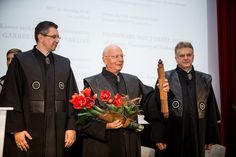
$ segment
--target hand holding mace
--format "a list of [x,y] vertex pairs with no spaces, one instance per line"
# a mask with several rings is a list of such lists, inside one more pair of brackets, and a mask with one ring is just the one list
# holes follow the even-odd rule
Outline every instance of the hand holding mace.
[[157,68],[158,74],[158,79],[159,87],[160,95],[161,107],[161,111],[165,119],[167,119],[169,116],[168,104],[168,100],[167,91],[166,93],[163,89],[163,85],[165,82],[165,75],[164,66],[162,60],[160,59],[158,63],[158,70]]

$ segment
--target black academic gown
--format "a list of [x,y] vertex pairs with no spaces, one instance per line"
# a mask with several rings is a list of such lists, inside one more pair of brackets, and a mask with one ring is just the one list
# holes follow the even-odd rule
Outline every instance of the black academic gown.
[[219,134],[217,124],[218,119],[219,121],[219,113],[216,101],[213,90],[211,84],[211,76],[200,72],[194,71],[194,69],[190,72],[191,76],[189,75],[181,69],[177,68],[176,70],[173,70],[166,73],[167,79],[168,79],[171,91],[168,96],[169,96],[169,111],[170,117],[165,121],[160,112],[160,106],[157,99],[152,101],[157,101],[156,106],[153,106],[153,103],[150,103],[145,106],[146,117],[149,122],[152,123],[152,128],[151,139],[157,143],[160,142],[168,144],[166,150],[157,152],[157,156],[174,157],[204,157],[204,145],[211,143],[219,143]]
[[[123,129],[124,128],[113,130],[106,129],[106,122],[93,119],[91,119],[82,127],[81,132],[85,133],[84,134],[83,141],[83,157],[141,157],[140,144],[140,139],[139,134],[133,130]],[[143,102],[146,95],[154,90],[150,87],[146,86],[135,76],[127,74],[122,73],[118,73],[119,79],[111,73],[103,69],[103,73],[84,79],[85,87],[91,87],[93,92],[99,94],[101,90],[109,90],[113,97],[117,93],[128,95],[132,99],[138,97],[143,96]]]
[[[64,148],[65,130],[76,130],[75,121],[75,117],[72,105],[68,103],[68,101],[72,94],[77,91],[76,83],[71,69],[69,60],[65,58],[52,53],[47,56],[47,62],[45,56],[34,47],[34,49],[16,56],[9,67],[8,70],[3,88],[0,99],[1,106],[11,106],[15,109],[7,114],[6,129],[6,136],[4,148],[4,157],[64,157]],[[27,152],[23,152],[18,148],[16,146],[12,132],[16,132],[26,130],[32,136],[33,140],[27,140],[30,148]]]
[[0,80],[0,94],[3,86],[3,85],[5,77],[5,75],[1,77]]

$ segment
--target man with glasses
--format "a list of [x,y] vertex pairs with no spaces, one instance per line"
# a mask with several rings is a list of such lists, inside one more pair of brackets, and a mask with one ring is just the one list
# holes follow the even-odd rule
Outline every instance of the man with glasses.
[[38,24],[35,29],[35,38],[37,45],[31,50],[16,56],[13,60],[7,72],[4,87],[0,99],[1,106],[9,106],[15,109],[7,114],[6,131],[6,136],[4,150],[4,156],[7,157],[43,157],[64,157],[64,151],[74,143],[76,134],[75,116],[72,106],[68,104],[70,98],[73,93],[77,92],[77,88],[73,73],[71,68],[69,59],[60,56],[53,53],[59,42],[58,26],[54,23],[49,21],[43,21]]
[[[123,128],[121,121],[118,120],[110,123],[107,123],[103,121],[91,118],[85,125],[81,126],[81,130],[79,132],[84,134],[83,139],[82,156],[85,157],[140,157],[141,155],[140,149],[141,147],[139,136],[140,133],[135,131],[135,130]],[[116,45],[108,45],[103,52],[102,59],[105,65],[103,68],[101,73],[84,79],[84,86],[91,88],[93,93],[100,93],[101,90],[107,90],[111,92],[112,96],[118,93],[122,95],[127,95],[131,99],[139,97],[142,97],[141,105],[145,103],[149,94],[153,93],[154,89],[143,84],[136,76],[124,73],[120,73],[123,67],[124,61],[124,55],[121,48]],[[102,99],[98,97],[99,100]]]
[[152,123],[152,130],[151,137],[159,151],[157,155],[161,157],[205,157],[204,150],[206,149],[210,149],[213,144],[219,143],[219,133],[218,129],[219,113],[217,104],[211,83],[212,79],[210,75],[200,72],[195,70],[192,64],[194,59],[194,50],[192,44],[188,42],[179,42],[175,48],[175,57],[177,64],[176,69],[166,72],[166,76],[169,82],[170,90],[168,97],[169,99],[169,117],[166,121],[164,118],[159,118],[161,116],[160,110],[160,106],[151,104],[146,104],[150,106],[145,106],[145,112],[146,118]]

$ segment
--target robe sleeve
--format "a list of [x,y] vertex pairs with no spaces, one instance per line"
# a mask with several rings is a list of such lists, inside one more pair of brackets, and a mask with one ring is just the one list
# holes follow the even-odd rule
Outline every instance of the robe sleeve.
[[152,93],[149,97],[149,100],[145,102],[144,106],[145,120],[147,120],[151,125],[150,140],[153,142],[164,142],[165,137],[164,136],[165,128],[163,119],[160,110],[160,106],[159,93],[156,89],[156,91]]
[[159,104],[158,98],[157,91],[152,88],[152,90],[144,85],[143,85],[141,81],[140,82],[140,88],[142,91],[142,99],[140,105],[141,103],[141,108],[142,108],[144,112],[145,120],[148,121],[151,126],[150,135],[150,140],[155,142],[156,141],[156,137],[153,136],[157,136],[160,132],[159,133],[159,129],[157,126],[158,124],[162,124],[158,122],[160,118],[159,106],[158,102]]
[[[106,141],[106,133],[107,135],[106,123],[98,119],[94,118],[89,118],[84,125],[79,126],[79,132],[81,132],[91,137],[102,141]],[[89,83],[85,81],[84,82],[84,88],[90,87]]]
[[220,121],[220,116],[219,111],[216,100],[214,92],[212,86],[211,87],[207,103],[208,103],[207,114],[206,134],[206,140],[205,138],[206,144],[213,144],[220,143],[220,138],[218,122]]
[[19,131],[25,130],[24,118],[23,113],[22,105],[23,100],[22,99],[24,95],[23,94],[23,88],[24,78],[25,80],[24,74],[19,62],[15,57],[10,64],[8,69],[3,87],[0,98],[0,106],[5,107],[12,107],[15,109],[12,111],[8,111],[7,113],[6,126],[6,133],[18,132]]
[[74,75],[72,71],[72,69],[70,69],[70,75],[68,79],[67,86],[68,87],[67,90],[67,100],[68,104],[67,121],[67,130],[76,130],[76,121],[77,117],[74,108],[73,110],[73,106],[69,101],[72,95],[76,92],[78,92],[78,90]]
[[108,140],[106,138],[106,136],[108,132],[108,130],[106,128],[106,123],[100,120],[94,118],[90,118],[81,128],[81,132],[82,132],[91,137],[98,140],[104,141]]
[[153,100],[150,99],[154,93],[154,88],[153,88],[149,86],[145,85],[139,80],[139,85],[140,93],[139,97],[140,97],[142,98],[140,103],[141,109],[143,109],[145,105],[145,104],[152,103],[154,102],[150,102]]
[[[160,97],[159,89],[156,87],[154,91],[150,93],[149,94],[146,98],[146,100],[143,106],[145,116],[145,120],[147,120],[151,125],[151,127],[150,140],[157,143],[158,142],[163,142],[164,144],[166,137],[165,136],[166,121],[163,116],[161,112],[161,108]],[[168,97],[169,101],[174,97],[171,91],[168,93]]]

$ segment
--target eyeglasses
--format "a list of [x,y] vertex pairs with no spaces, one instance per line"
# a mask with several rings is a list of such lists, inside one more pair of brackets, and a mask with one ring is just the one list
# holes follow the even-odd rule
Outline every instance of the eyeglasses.
[[188,58],[192,57],[194,55],[192,53],[189,53],[185,54],[181,54],[177,56],[180,58],[184,58],[186,56]]
[[105,56],[103,57],[109,57],[113,59],[123,58],[122,59],[126,56],[122,54],[123,55],[117,55]]
[[58,35],[54,35],[42,34],[44,36],[52,38],[52,39],[56,39],[57,38],[59,40],[62,38]]

